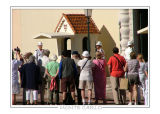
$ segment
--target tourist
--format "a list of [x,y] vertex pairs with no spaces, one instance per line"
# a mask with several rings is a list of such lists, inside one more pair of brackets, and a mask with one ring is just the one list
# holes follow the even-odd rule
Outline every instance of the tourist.
[[[73,99],[73,103],[71,104],[75,104],[75,80],[74,80],[77,75],[77,70],[76,65],[73,59],[70,58],[67,51],[63,51],[62,54],[62,59],[60,63],[59,72],[59,77],[61,80],[61,90],[63,93],[63,104],[66,104],[66,94],[67,92],[71,92],[72,98]],[[66,90],[68,89],[69,91]]]
[[139,72],[140,86],[139,84],[137,90],[138,100],[138,104],[142,104],[140,103],[141,99],[141,89],[143,93],[142,94],[144,98],[144,96],[145,92],[144,94],[145,88],[145,82],[146,78],[145,71],[145,63],[143,57],[143,55],[142,54],[138,54],[137,59],[139,61],[140,69],[139,67]]
[[119,49],[116,47],[113,48],[113,53],[114,55],[110,57],[108,63],[107,62],[108,66],[108,67],[110,78],[112,89],[113,96],[115,104],[119,105],[120,104],[119,99],[121,102],[121,104],[125,104],[126,96],[126,91],[124,90],[120,90],[119,87],[120,78],[123,78],[124,76],[124,67],[126,63],[126,62],[123,56],[119,55],[118,52],[119,54]]
[[[42,65],[42,58],[44,54],[43,43],[42,42],[38,42],[37,47],[38,47],[37,51],[36,49],[34,54],[35,58],[35,62],[41,69]],[[40,87],[40,94],[41,100],[41,104],[45,104],[44,103],[43,90],[42,92],[43,88],[43,87]],[[42,72],[44,71],[40,72],[41,79],[43,77],[43,73]],[[43,86],[45,84],[41,85]]]
[[77,92],[78,104],[81,105],[82,103],[81,90],[79,88],[79,84],[80,70],[80,66],[79,68],[78,63],[80,59],[78,51],[73,51],[72,54],[72,58],[74,61],[76,65],[77,69],[77,76],[75,78],[75,83]]
[[130,53],[133,52],[133,48],[134,46],[133,41],[128,41],[127,47],[128,46],[125,50],[125,55],[124,56],[126,60],[127,61],[131,59],[130,57]]
[[[23,65],[27,63],[28,63],[29,59],[30,56],[33,55],[31,52],[26,52],[23,57],[24,63]],[[23,88],[23,103],[25,106],[26,102],[26,90],[23,86],[23,85],[20,86]],[[21,75],[21,72],[19,68],[21,80],[22,81],[23,81],[22,77],[23,79],[23,75]],[[33,102],[31,101],[30,101],[31,103]],[[22,84],[22,82],[20,83]]]
[[44,98],[45,90],[46,82],[48,77],[46,76],[45,69],[46,66],[50,61],[49,57],[50,51],[47,49],[43,51],[43,57],[41,58],[42,62],[42,65],[40,67],[40,74],[42,78],[42,84],[40,88],[40,92],[41,102],[42,106],[44,103]]
[[20,51],[16,51],[16,55],[18,58],[19,59],[16,58],[15,60],[14,56],[14,52],[12,50],[12,105],[15,105],[16,103],[16,94],[19,94],[20,90],[20,86],[18,80],[19,80],[18,73],[18,69],[21,64],[22,66],[22,62],[21,59],[22,61],[22,56],[20,55]]
[[95,100],[96,98],[95,104],[98,104],[98,100],[102,99],[103,101],[103,103],[105,103],[106,95],[106,70],[105,72],[106,68],[106,60],[104,59],[102,59],[102,54],[100,52],[96,52],[96,59],[93,60],[93,62],[95,65],[95,67],[93,69],[93,79],[94,83],[95,95]]
[[[59,81],[58,74],[59,68],[59,64],[60,63],[56,62],[57,58],[57,55],[53,54],[53,58],[51,59],[54,61],[50,61],[46,66],[46,73],[48,77],[47,83],[48,81],[47,85],[48,97],[48,104],[53,104],[53,95],[55,92],[55,104],[57,104],[58,106],[59,102]],[[53,90],[50,90],[51,80],[54,79],[55,79],[56,83],[55,87],[56,86]]]
[[88,104],[91,104],[91,100],[93,85],[93,80],[92,69],[94,66],[94,65],[90,59],[90,56],[88,51],[85,51],[82,53],[83,59],[78,62],[78,66],[82,67],[81,68],[81,71],[79,81],[80,81],[79,84],[79,89],[81,89],[82,101],[83,105],[85,105],[85,89],[87,85],[88,93]]
[[148,77],[149,79],[148,74],[148,62],[146,62],[145,67],[146,80],[145,81],[145,105],[148,105]]
[[34,93],[33,94],[33,98],[35,106],[37,104],[38,96],[38,88],[41,83],[40,68],[40,67],[35,64],[35,58],[32,54],[29,58],[29,59],[28,63],[24,64],[21,68],[21,74],[23,78],[22,79],[22,85],[25,89],[26,87],[26,95],[27,105],[31,104],[30,103],[30,94]]
[[137,105],[137,87],[139,83],[139,62],[136,58],[136,56],[135,52],[131,52],[130,57],[131,59],[127,61],[127,63],[124,69],[127,73],[128,72],[127,76],[128,74],[129,88],[129,101],[128,105],[132,105],[132,97],[134,94],[134,100],[135,100],[134,104]]
[[99,40],[96,44],[96,51],[100,52],[102,55],[102,59],[105,59],[105,53],[103,49],[102,48],[102,42],[100,41]]

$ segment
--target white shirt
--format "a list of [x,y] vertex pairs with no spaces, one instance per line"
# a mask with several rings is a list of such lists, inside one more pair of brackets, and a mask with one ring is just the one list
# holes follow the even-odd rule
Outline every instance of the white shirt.
[[[83,58],[85,59],[79,60],[78,65],[79,66],[80,66],[82,70],[81,70],[79,81],[80,80],[92,81],[93,80],[92,71],[92,67],[94,67],[94,65],[91,60],[88,60],[88,61],[87,60],[87,58]],[[82,69],[83,65],[84,67],[85,68]],[[87,64],[86,65],[84,66],[85,63]],[[87,63],[86,62],[87,61],[87,62]]]
[[139,74],[141,74],[145,75],[145,62],[140,62]]
[[34,54],[36,62],[36,64],[41,66],[42,64],[42,60],[41,60],[43,56],[43,49],[41,50],[37,49]]
[[50,57],[44,56],[41,58],[42,62],[42,66],[45,67],[51,60],[48,58]]
[[126,61],[127,61],[131,59],[130,57],[130,53],[133,52],[133,48],[129,47],[125,49],[125,57]]
[[12,81],[17,81],[18,83],[18,67],[23,63],[21,61],[14,59],[12,61]]

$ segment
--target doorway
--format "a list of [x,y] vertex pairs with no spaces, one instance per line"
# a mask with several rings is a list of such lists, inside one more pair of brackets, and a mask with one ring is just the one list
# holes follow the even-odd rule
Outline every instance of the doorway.
[[64,50],[68,52],[68,57],[71,57],[71,39],[69,38],[65,38],[64,41]]

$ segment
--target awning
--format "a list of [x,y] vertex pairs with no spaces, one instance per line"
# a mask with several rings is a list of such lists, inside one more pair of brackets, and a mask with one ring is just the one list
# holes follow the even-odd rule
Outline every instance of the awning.
[[146,27],[137,31],[137,34],[148,34],[148,27]]
[[75,35],[73,34],[63,32],[59,32],[57,33],[40,33],[33,38],[36,39],[47,39],[58,38],[62,38],[71,37]]

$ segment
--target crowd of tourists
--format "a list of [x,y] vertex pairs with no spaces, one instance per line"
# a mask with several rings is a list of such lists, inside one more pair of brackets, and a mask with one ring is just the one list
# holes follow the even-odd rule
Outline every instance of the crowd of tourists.
[[[143,104],[148,105],[148,62],[143,60],[143,55],[141,54],[136,55],[133,49],[133,42],[129,41],[128,43],[128,47],[125,51],[124,57],[119,54],[119,49],[116,47],[113,48],[113,56],[110,57],[108,61],[105,58],[105,53],[102,48],[102,44],[99,40],[96,44],[96,49],[95,58],[91,57],[89,52],[85,51],[81,54],[77,51],[73,51],[70,56],[67,50],[62,51],[60,63],[56,62],[58,58],[56,54],[53,54],[51,59],[49,58],[50,52],[48,49],[43,49],[43,45],[42,42],[38,42],[38,48],[33,55],[30,51],[26,53],[22,56],[18,47],[12,51],[12,105],[16,105],[16,95],[20,93],[20,88],[23,88],[23,104],[34,104],[34,105],[38,104],[38,94],[40,94],[40,101],[42,105],[45,104],[44,99],[45,94],[47,94],[47,105],[57,105],[61,104],[60,101],[60,96],[61,92],[62,94],[63,105],[72,105],[77,104],[82,105],[99,104],[100,99],[104,104],[107,104],[106,87],[106,83],[107,75],[106,70],[108,66],[108,68],[112,90],[114,102],[117,105],[133,105]],[[121,89],[121,80],[125,78],[128,80],[127,85],[128,85],[127,89]],[[95,97],[93,103],[92,96],[92,90],[94,90]],[[128,94],[129,102],[126,102],[126,93],[128,90]],[[145,101],[142,104],[142,99]]]

